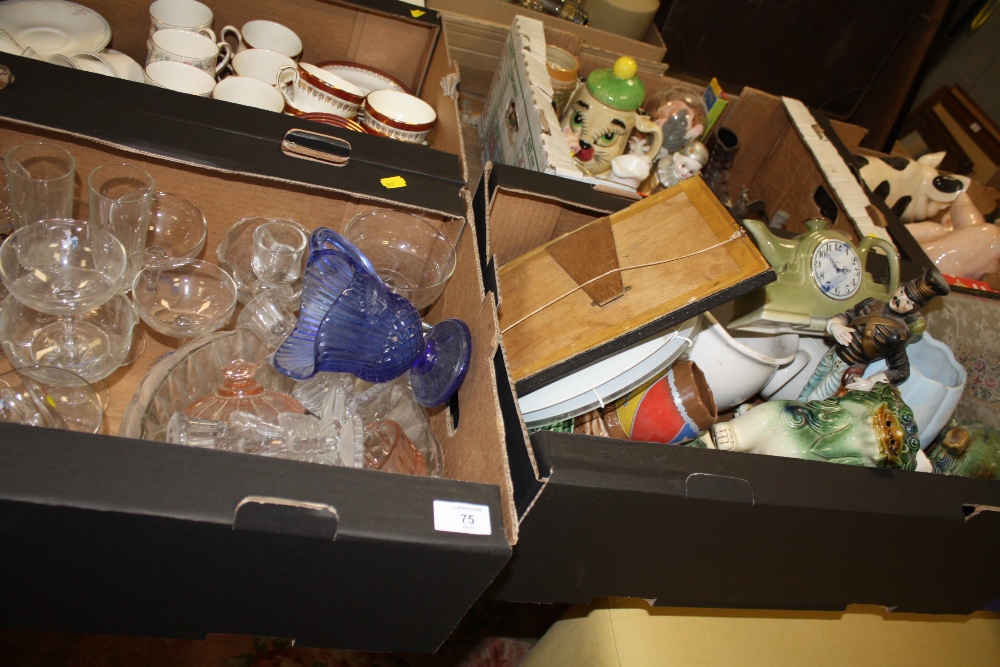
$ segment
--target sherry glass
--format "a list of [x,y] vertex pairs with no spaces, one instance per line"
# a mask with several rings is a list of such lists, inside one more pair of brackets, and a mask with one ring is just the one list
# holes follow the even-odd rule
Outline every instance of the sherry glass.
[[157,332],[177,338],[181,346],[187,340],[210,333],[222,327],[233,313],[237,300],[237,288],[234,279],[222,268],[206,261],[184,258],[165,260],[142,269],[136,276],[132,286],[132,298],[141,319]]
[[73,370],[95,364],[95,355],[102,355],[107,349],[107,337],[100,325],[81,320],[80,316],[108,302],[119,292],[126,267],[126,257],[123,244],[109,232],[80,220],[63,219],[37,222],[18,229],[5,240],[0,248],[0,278],[12,297],[34,311],[57,316],[55,320],[35,331],[31,344],[33,349],[45,349],[47,365]]
[[195,258],[204,246],[207,234],[207,221],[200,209],[188,200],[170,193],[158,191],[153,193],[150,205],[150,215],[144,255],[144,267],[169,258]]

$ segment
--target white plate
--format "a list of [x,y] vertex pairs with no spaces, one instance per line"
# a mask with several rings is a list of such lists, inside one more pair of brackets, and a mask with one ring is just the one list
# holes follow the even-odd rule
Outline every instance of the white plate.
[[701,317],[695,317],[674,328],[632,346],[519,398],[519,404],[526,424],[531,425],[558,421],[582,414],[596,407],[608,404],[650,379],[668,367],[690,347],[700,325]]
[[57,54],[68,55],[83,52],[98,52],[108,45],[111,38],[111,30],[107,21],[96,12],[82,5],[62,0],[8,0],[0,4],[0,28],[7,30],[21,45],[31,48],[42,58]]

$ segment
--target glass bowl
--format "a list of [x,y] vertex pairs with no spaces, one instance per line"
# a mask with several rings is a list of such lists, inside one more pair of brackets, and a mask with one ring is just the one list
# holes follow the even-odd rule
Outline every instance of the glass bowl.
[[450,238],[441,227],[422,217],[409,213],[385,209],[378,209],[355,216],[345,228],[344,235],[371,263],[379,277],[393,292],[408,299],[418,311],[424,310],[437,300],[454,271],[456,263],[455,249],[456,241]]
[[191,341],[176,351],[156,361],[138,385],[131,401],[124,411],[119,432],[121,436],[165,442],[168,423],[175,412],[183,410],[199,398],[215,391],[224,380],[223,367],[237,360],[260,364],[254,378],[266,389],[290,395],[295,382],[276,371],[266,360],[269,351],[255,334],[238,328],[233,331],[218,331]]

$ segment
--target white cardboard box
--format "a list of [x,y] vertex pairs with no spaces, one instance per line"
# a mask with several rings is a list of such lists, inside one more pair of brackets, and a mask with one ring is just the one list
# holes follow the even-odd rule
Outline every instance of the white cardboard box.
[[624,194],[634,194],[634,189],[585,174],[574,162],[551,102],[552,88],[545,62],[546,44],[543,22],[519,14],[514,19],[503,48],[498,66],[484,104],[480,126],[480,136],[485,160],[520,167],[586,182]]

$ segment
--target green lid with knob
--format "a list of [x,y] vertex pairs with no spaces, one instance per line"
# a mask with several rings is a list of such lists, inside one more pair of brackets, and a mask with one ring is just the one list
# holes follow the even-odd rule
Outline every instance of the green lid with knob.
[[645,88],[643,83],[636,75],[638,67],[636,62],[632,57],[623,56],[617,59],[612,69],[598,69],[593,71],[587,76],[586,83],[588,91],[598,100],[615,109],[622,111],[634,111],[641,106],[645,98]]

